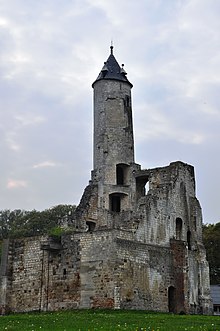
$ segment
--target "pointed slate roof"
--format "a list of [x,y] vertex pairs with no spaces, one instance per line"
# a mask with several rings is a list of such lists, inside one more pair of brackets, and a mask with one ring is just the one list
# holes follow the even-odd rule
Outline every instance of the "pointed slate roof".
[[102,69],[97,78],[92,85],[92,88],[96,82],[103,79],[108,80],[116,80],[126,82],[132,87],[133,86],[128,80],[126,76],[127,74],[125,70],[124,71],[124,66],[123,64],[121,68],[119,65],[113,54],[113,46],[111,46],[110,49],[111,51],[109,56],[106,62],[104,62],[104,65]]

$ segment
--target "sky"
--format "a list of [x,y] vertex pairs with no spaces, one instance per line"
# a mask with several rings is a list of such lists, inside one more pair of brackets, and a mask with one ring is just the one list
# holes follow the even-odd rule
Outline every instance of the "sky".
[[220,201],[219,197],[220,179],[220,152],[219,148],[220,134],[220,0],[214,0],[27,0],[0,0],[0,151],[1,155],[0,178],[0,210],[7,209],[43,210],[59,204],[78,204],[84,189],[88,183],[93,165],[92,155],[93,109],[93,90],[91,86],[109,55],[111,39],[114,45],[114,54],[119,64],[124,63],[128,79],[133,85],[132,96],[135,143],[135,160],[144,169],[167,165],[171,162],[179,160],[194,166],[196,177],[196,194],[202,206],[204,223],[215,223],[220,221]]

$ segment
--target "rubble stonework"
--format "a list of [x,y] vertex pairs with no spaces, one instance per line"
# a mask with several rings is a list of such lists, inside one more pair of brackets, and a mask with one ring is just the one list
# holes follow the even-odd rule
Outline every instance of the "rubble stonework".
[[94,166],[89,184],[85,190],[72,221],[75,230],[70,234],[63,234],[60,238],[40,237],[4,240],[0,275],[1,295],[0,300],[1,312],[52,311],[63,309],[90,308],[139,309],[179,313],[197,313],[212,314],[209,279],[209,269],[202,240],[202,214],[200,205],[195,195],[195,181],[193,166],[178,161],[164,167],[143,170],[134,160],[134,151],[131,92],[132,84],[128,81],[124,67],[120,67],[115,58],[111,46],[111,54],[93,85],[94,91]]

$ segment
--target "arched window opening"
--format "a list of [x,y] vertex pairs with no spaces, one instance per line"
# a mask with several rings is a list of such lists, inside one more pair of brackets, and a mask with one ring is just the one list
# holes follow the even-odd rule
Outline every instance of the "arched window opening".
[[113,212],[120,212],[121,210],[121,199],[120,195],[117,195],[113,194],[111,195],[110,196],[110,210]]
[[121,165],[117,165],[116,168],[116,181],[117,185],[124,185],[124,169]]
[[191,250],[191,231],[188,230],[187,233],[187,240],[188,250]]
[[180,218],[176,218],[176,239],[178,240],[182,240],[182,219]]
[[168,308],[169,312],[174,313],[175,313],[176,309],[176,300],[175,295],[176,297],[175,292],[176,292],[174,287],[172,286],[171,285],[168,289]]

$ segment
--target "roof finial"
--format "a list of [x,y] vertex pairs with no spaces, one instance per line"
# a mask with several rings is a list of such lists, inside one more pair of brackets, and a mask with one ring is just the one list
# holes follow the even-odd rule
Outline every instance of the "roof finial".
[[111,40],[111,47],[110,45],[111,54],[113,54],[113,40]]

